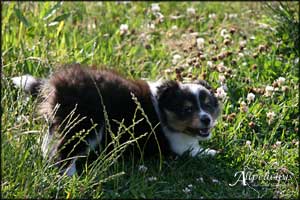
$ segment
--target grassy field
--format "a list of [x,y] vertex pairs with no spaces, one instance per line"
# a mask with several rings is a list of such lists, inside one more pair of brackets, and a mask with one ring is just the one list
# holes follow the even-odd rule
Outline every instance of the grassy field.
[[[278,2],[267,7],[266,3],[210,2],[160,2],[157,6],[147,2],[66,2],[62,3],[52,2],[3,2],[2,7],[2,26],[1,127],[1,198],[177,198],[240,198],[299,198],[299,192],[299,109],[299,31],[299,8],[296,2],[286,3],[280,7]],[[36,99],[28,97],[20,90],[14,89],[10,77],[27,74],[42,77],[46,77],[60,65],[74,62],[101,65],[116,69],[129,77],[153,80],[161,78],[188,81],[192,79],[205,79],[215,88],[219,88],[219,95],[223,97],[223,111],[210,141],[202,142],[202,146],[216,149],[221,152],[215,157],[204,157],[200,159],[193,159],[185,156],[164,158],[162,163],[157,159],[121,159],[110,166],[104,165],[102,171],[90,171],[88,176],[60,176],[57,169],[43,159],[40,148],[42,134],[47,131],[47,124],[42,116],[38,116],[35,111],[37,103]]]

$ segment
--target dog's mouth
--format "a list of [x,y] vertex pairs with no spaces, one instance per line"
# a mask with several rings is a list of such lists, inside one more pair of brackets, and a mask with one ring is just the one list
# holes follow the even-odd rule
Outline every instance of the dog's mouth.
[[187,132],[192,133],[190,134],[197,135],[203,137],[208,137],[210,134],[210,128],[187,128]]

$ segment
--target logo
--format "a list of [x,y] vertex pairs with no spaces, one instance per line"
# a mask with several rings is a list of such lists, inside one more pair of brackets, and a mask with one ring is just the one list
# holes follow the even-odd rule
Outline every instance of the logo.
[[[283,168],[279,170],[272,170],[262,173],[264,172],[259,172],[252,169],[248,167],[245,167],[243,171],[239,171],[234,174],[235,179],[236,178],[235,182],[234,182],[228,185],[232,187],[233,187],[239,184],[243,186],[246,186],[250,188],[259,194],[259,192],[254,188],[261,187],[276,187],[282,183],[286,183],[292,179],[294,178],[294,174],[285,168]],[[297,187],[298,189],[298,184],[296,180]]]

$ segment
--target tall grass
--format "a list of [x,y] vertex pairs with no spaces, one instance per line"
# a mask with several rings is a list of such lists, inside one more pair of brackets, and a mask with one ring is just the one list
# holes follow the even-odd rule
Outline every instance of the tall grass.
[[272,2],[274,3],[270,3],[266,4],[268,9],[269,9],[271,16],[274,17],[276,26],[275,27],[277,36],[282,40],[284,46],[281,48],[294,53],[299,57],[300,41],[299,43],[300,39],[299,26],[300,26],[299,19],[299,11],[293,3],[289,2]]

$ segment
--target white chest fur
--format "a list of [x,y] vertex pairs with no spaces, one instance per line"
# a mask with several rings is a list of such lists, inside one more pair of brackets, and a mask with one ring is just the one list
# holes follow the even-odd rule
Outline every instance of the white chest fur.
[[164,128],[164,133],[168,140],[170,145],[173,152],[179,155],[182,155],[184,152],[189,151],[190,151],[190,155],[194,157],[195,156],[203,150],[200,146],[199,144],[199,140],[196,138],[185,134],[173,132],[171,132],[166,128]]
[[179,155],[181,155],[186,152],[189,151],[190,156],[194,157],[197,156],[207,155],[214,156],[217,152],[216,150],[212,149],[203,149],[199,144],[199,138],[190,136],[186,134],[174,132],[172,132],[165,127],[163,128],[164,132],[169,142],[171,148],[173,152]]

